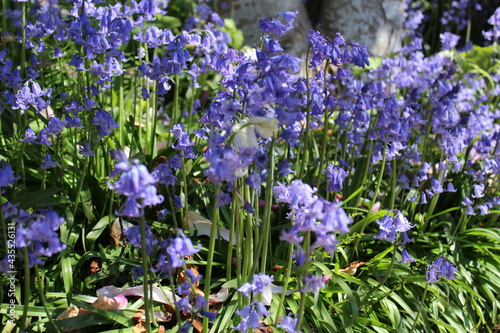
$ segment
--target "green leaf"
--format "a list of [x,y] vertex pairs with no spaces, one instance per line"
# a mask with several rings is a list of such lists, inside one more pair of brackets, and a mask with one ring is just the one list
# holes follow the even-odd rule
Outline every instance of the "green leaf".
[[53,206],[70,201],[66,196],[56,196],[62,189],[58,187],[54,187],[45,189],[27,193],[20,197],[18,197],[12,200],[12,203],[19,203],[18,208],[26,210],[33,207],[38,206]]
[[229,18],[225,18],[227,19],[224,19],[224,26],[220,30],[226,33],[231,37],[231,41],[229,44],[232,48],[236,49],[240,49],[242,47],[244,40],[243,33],[237,28],[234,20]]
[[72,261],[70,256],[70,252],[67,248],[66,250],[62,251],[60,255],[61,273],[61,277],[63,281],[64,287],[66,294],[68,305],[69,306],[71,302],[72,298],[73,284],[73,278]]
[[94,247],[95,242],[97,239],[102,233],[116,218],[116,217],[112,215],[110,216],[106,216],[100,219],[94,226],[90,232],[86,234],[85,240],[86,246],[91,249]]
[[351,324],[352,326],[355,322],[356,323],[359,312],[360,305],[357,298],[351,289],[344,281],[341,276],[335,274],[334,273],[333,278],[335,281],[342,289],[345,293],[348,299],[351,306]]
[[123,325],[127,327],[130,327],[134,325],[131,317],[135,314],[136,310],[117,310],[107,311],[96,308],[89,304],[74,300],[73,299],[73,303],[77,306],[85,309],[99,315],[99,316],[103,317],[112,321]]

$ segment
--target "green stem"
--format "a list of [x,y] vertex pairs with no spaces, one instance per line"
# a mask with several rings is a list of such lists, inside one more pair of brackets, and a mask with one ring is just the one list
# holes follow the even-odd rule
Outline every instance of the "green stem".
[[35,270],[36,278],[38,286],[40,299],[48,319],[54,328],[56,332],[60,333],[60,331],[52,317],[52,315],[47,305],[46,298],[45,300],[44,288],[37,264],[34,266]]
[[118,77],[119,91],[118,105],[119,113],[119,139],[120,147],[122,150],[125,146],[125,137],[126,133],[125,120],[124,96],[123,84],[123,75],[122,75]]
[[305,277],[308,275],[309,267],[309,259],[311,256],[311,231],[307,231],[305,235],[304,243],[305,251],[305,257],[306,259],[304,263],[302,275],[299,282],[300,288],[301,298],[300,305],[298,311],[297,324],[295,328],[300,329],[304,316],[305,308],[305,304],[307,293],[302,291],[305,287],[304,282]]
[[74,200],[74,205],[72,213],[73,218],[73,222],[72,222],[68,232],[68,236],[67,243],[69,243],[69,239],[70,239],[73,227],[75,223],[76,215],[79,203],[81,196],[81,192],[86,174],[86,171],[88,163],[88,158],[84,159],[84,165],[78,185],[76,192],[76,196]]
[[[243,273],[244,281],[249,281],[251,275],[250,273],[252,268],[253,262],[254,246],[253,227],[252,218],[251,214],[245,214],[245,216],[240,220],[244,222],[245,232],[244,248],[243,265]],[[249,191],[249,186],[245,184],[242,186],[242,190],[243,198],[246,198]]]
[[365,302],[369,296],[379,289],[379,288],[383,286],[390,276],[392,272],[395,263],[395,259],[397,251],[397,241],[395,241],[392,246],[393,246],[393,249],[391,261],[386,274],[383,279],[379,282],[379,284],[368,292],[363,298],[361,302],[361,304],[366,304]]
[[151,301],[149,297],[149,257],[147,252],[146,231],[146,222],[144,216],[141,216],[140,221],[141,247],[141,252],[143,272],[143,286],[144,298],[143,296],[145,315],[145,325],[147,333],[151,333],[151,321],[150,317],[151,305]]
[[297,178],[302,179],[304,172],[306,157],[307,152],[309,143],[309,132],[311,117],[311,110],[309,110],[310,105],[311,101],[310,92],[310,85],[308,65],[309,61],[309,48],[306,55],[306,60],[305,64],[306,68],[305,70],[307,90],[306,91],[307,98],[306,117],[306,127],[304,137],[304,145],[302,153],[297,157],[300,162],[300,167]]
[[[155,93],[154,96],[152,100],[152,104],[151,109],[153,119],[151,135],[149,139],[150,139],[150,153],[152,157],[156,156],[157,149],[156,146],[156,138],[157,116],[157,108],[156,108],[158,96]],[[154,81],[153,86],[153,91],[156,90],[156,81]],[[187,199],[187,192],[186,194],[186,201]]]
[[266,266],[267,256],[269,244],[271,219],[272,197],[272,187],[274,179],[274,139],[272,139],[269,150],[269,168],[268,175],[266,181],[265,199],[264,216],[262,223],[262,236],[260,239],[259,243],[262,242],[262,252],[261,271],[264,272],[266,271]]
[[[387,146],[384,142],[384,145],[382,155],[382,160],[380,169],[375,189],[371,203],[369,207],[367,215],[360,223],[362,223],[360,229],[359,234],[363,234],[364,230],[368,224],[369,223],[369,219],[372,213],[372,209],[377,199],[377,198],[384,173],[385,166],[386,160],[386,152]],[[355,242],[354,248],[357,249],[359,243],[361,238],[357,238]]]
[[[209,242],[209,246],[207,258],[207,264],[206,269],[205,280],[204,295],[206,300],[208,300],[210,295],[211,287],[212,270],[214,253],[215,249],[215,242],[217,238],[217,232],[219,221],[219,209],[216,204],[213,209],[211,230]],[[209,326],[208,318],[205,316],[203,319],[203,332],[208,332],[208,324]],[[216,186],[215,196],[216,198],[220,190],[220,186]]]
[[[289,243],[289,247],[288,252],[289,254],[285,272],[285,276],[283,282],[283,287],[278,306],[276,312],[275,318],[273,322],[276,324],[278,323],[280,317],[282,306],[283,308],[285,297],[286,297],[286,293],[288,289],[288,285],[290,280],[292,267],[293,263],[293,258],[292,256],[294,245],[293,243]],[[298,330],[298,325],[297,328]]]
[[392,210],[394,209],[396,193],[397,179],[397,175],[398,173],[396,171],[397,164],[397,160],[395,159],[393,159],[392,164],[392,168],[391,187],[391,194],[390,198],[389,209]]
[[428,289],[428,283],[426,283],[423,295],[414,321],[412,326],[409,331],[409,333],[412,333],[414,330],[416,326],[425,300]]
[[25,327],[29,305],[29,301],[31,293],[30,289],[31,275],[30,277],[29,259],[28,248],[24,246],[23,250],[24,262],[24,269],[25,273],[24,278],[24,291],[23,312],[20,321],[20,331],[23,331]]

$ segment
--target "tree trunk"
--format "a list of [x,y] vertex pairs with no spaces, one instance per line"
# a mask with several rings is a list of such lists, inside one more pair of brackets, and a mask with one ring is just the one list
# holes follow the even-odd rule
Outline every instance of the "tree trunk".
[[280,40],[283,47],[294,56],[303,57],[307,49],[307,36],[312,28],[316,28],[328,37],[335,38],[336,33],[340,32],[348,42],[358,42],[366,46],[371,55],[378,56],[385,56],[397,50],[401,45],[401,36],[405,15],[405,0],[307,0],[308,12],[304,0],[232,0],[233,17],[237,26],[243,33],[245,40],[245,45],[253,46],[258,45],[261,32],[258,28],[260,19],[271,17],[283,12],[298,10],[299,13],[294,23],[295,28]]
[[238,28],[242,31],[245,39],[244,44],[251,46],[258,46],[262,31],[258,28],[260,19],[272,17],[287,11],[299,11],[294,23],[294,29],[280,39],[281,46],[295,56],[299,57],[305,54],[307,50],[307,36],[311,29],[311,24],[307,15],[303,0],[233,0],[232,3],[234,15],[234,19]]
[[401,45],[401,36],[405,15],[405,0],[323,0],[319,23],[320,31],[327,36],[333,37],[337,32],[342,34],[347,41],[354,42],[358,42],[366,46],[371,55],[378,56],[385,56],[399,49]]

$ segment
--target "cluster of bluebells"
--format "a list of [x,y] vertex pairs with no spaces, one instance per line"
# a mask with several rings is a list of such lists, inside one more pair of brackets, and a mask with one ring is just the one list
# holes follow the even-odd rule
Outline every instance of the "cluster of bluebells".
[[[335,125],[338,130],[337,138],[348,138],[333,148],[331,153],[341,156],[357,156],[366,152],[368,138],[371,152],[370,161],[372,168],[383,160],[395,162],[385,164],[386,174],[396,174],[399,185],[408,195],[406,199],[416,204],[425,205],[445,194],[457,192],[456,183],[457,175],[463,172],[469,177],[468,186],[463,187],[463,213],[470,215],[478,214],[485,215],[494,207],[498,206],[498,198],[486,195],[493,179],[498,175],[500,162],[496,142],[500,132],[498,125],[500,110],[495,106],[488,103],[488,86],[484,78],[473,73],[459,73],[457,64],[451,57],[450,52],[444,52],[425,57],[423,50],[423,39],[414,33],[406,45],[394,56],[383,59],[379,67],[370,71],[362,80],[347,73],[341,73],[342,95],[330,105],[336,112]],[[324,171],[329,182],[328,190],[341,188],[344,174],[357,175],[356,165],[341,161],[341,165],[331,165]],[[456,47],[460,36],[445,32],[441,37],[444,50]],[[423,17],[415,14],[408,23],[410,28],[414,28]],[[498,88],[493,93],[494,97],[500,95]],[[471,154],[467,154],[467,148],[472,146]],[[428,158],[435,153],[431,164]],[[490,19],[495,26],[495,15]],[[493,76],[497,82],[499,77]],[[397,169],[392,169],[395,164]]]
[[404,244],[414,241],[408,237],[407,232],[416,225],[411,225],[407,218],[398,210],[393,211],[389,212],[380,219],[375,221],[380,226],[380,231],[378,235],[374,236],[374,238],[384,240],[390,242],[396,242],[398,238],[398,235],[401,235],[401,240],[399,244],[402,248],[402,254],[401,252],[402,259],[399,263],[415,262],[415,259],[412,258],[404,248]]
[[287,203],[290,209],[290,211],[287,216],[293,223],[289,230],[283,231],[280,239],[286,241],[295,245],[296,251],[294,252],[295,264],[301,267],[307,259],[306,252],[302,245],[304,238],[304,233],[311,232],[315,235],[315,240],[311,247],[311,251],[317,248],[322,248],[324,251],[332,253],[336,250],[338,242],[335,235],[349,232],[349,224],[353,221],[347,215],[338,202],[330,202],[315,195],[316,189],[305,183],[297,179],[288,184],[280,183],[273,188],[274,195],[278,203]]
[[[65,249],[66,245],[60,239],[58,231],[60,227],[65,221],[58,213],[51,209],[40,209],[32,213],[30,213],[22,209],[17,209],[18,204],[12,204],[6,201],[2,208],[4,216],[4,220],[10,219],[9,225],[15,225],[15,238],[16,248],[19,253],[23,253],[22,249],[27,249],[28,258],[22,258],[29,261],[29,267],[36,265],[42,265],[45,263],[43,258],[49,258]],[[0,263],[0,271],[4,272],[11,269],[7,269],[6,256]]]
[[[2,221],[10,228],[15,229],[15,246],[18,251],[26,247],[29,258],[23,258],[29,261],[30,268],[36,264],[44,264],[43,258],[48,258],[58,253],[66,248],[65,244],[61,242],[58,232],[60,226],[66,221],[61,217],[53,209],[40,209],[32,213],[22,209],[18,210],[17,205],[7,201],[2,204],[1,214],[3,214]],[[18,178],[14,174],[12,167],[8,164],[3,164],[0,169],[0,193],[4,194],[8,187],[12,186]],[[8,269],[8,256],[5,256],[0,262],[0,271],[4,272],[12,269]]]
[[439,256],[436,260],[427,266],[426,273],[426,277],[427,283],[435,283],[440,282],[440,278],[446,278],[451,280],[455,278],[454,274],[456,269],[453,263],[451,262],[443,256]]
[[134,160],[130,162],[124,152],[120,150],[115,150],[111,151],[112,157],[119,162],[115,164],[114,170],[109,177],[113,177],[120,175],[119,179],[113,183],[109,181],[108,187],[117,193],[124,195],[127,199],[121,212],[117,212],[117,216],[126,216],[134,218],[138,218],[144,215],[144,208],[148,206],[155,206],[163,202],[163,196],[157,193],[157,189],[155,185],[157,181],[153,175],[148,170],[146,166],[140,164],[138,160]]
[[[176,309],[185,315],[188,314],[193,318],[199,315],[207,317],[209,321],[214,322],[216,318],[216,313],[207,310],[208,308],[208,301],[203,297],[197,293],[193,295],[193,287],[197,287],[200,280],[203,276],[194,274],[192,270],[189,267],[184,270],[186,277],[184,281],[180,282],[177,288],[178,293],[181,297],[174,302]],[[179,331],[182,332],[189,332],[192,325],[192,321],[186,321]]]
[[257,295],[263,293],[265,288],[270,287],[273,280],[273,278],[262,273],[253,275],[253,283],[247,282],[237,290],[244,295],[247,299],[251,300],[253,294],[253,300],[242,309],[240,310],[236,310],[236,314],[241,317],[241,320],[237,326],[232,327],[233,330],[240,332],[248,332],[249,328],[253,330],[263,326],[259,319],[272,315],[272,313],[268,311],[264,304],[257,299]]

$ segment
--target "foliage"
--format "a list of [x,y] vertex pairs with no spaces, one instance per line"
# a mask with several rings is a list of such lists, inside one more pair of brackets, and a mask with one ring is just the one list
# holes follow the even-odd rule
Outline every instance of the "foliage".
[[[447,332],[494,331],[498,323],[500,260],[499,206],[500,134],[498,39],[459,53],[455,36],[442,34],[442,51],[425,57],[419,32],[408,27],[408,42],[396,55],[383,59],[371,59],[363,47],[338,35],[331,40],[312,30],[307,60],[296,59],[283,50],[276,40],[291,29],[296,13],[288,12],[260,21],[263,35],[259,49],[240,48],[244,41],[231,20],[223,20],[205,4],[179,1],[135,1],[112,3],[88,0],[69,2],[3,2],[2,30],[8,33],[0,46],[0,101],[1,278],[2,324],[6,331],[107,331],[231,332],[273,329],[279,332]],[[489,36],[495,36],[498,26],[493,23]]]

